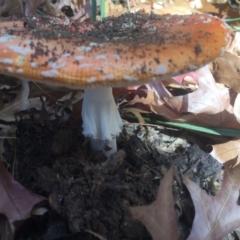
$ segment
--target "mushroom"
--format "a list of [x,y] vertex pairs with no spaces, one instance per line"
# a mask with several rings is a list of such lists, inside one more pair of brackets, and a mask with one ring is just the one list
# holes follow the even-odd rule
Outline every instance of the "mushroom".
[[207,64],[223,53],[230,37],[230,32],[227,25],[221,19],[205,14],[197,14],[181,16],[177,15],[131,14],[125,14],[119,17],[109,17],[102,21],[91,24],[78,24],[78,22],[62,23],[60,19],[45,17],[35,17],[31,19],[18,17],[12,18],[0,18],[0,73],[36,82],[57,86],[63,86],[75,89],[85,89],[84,93],[82,114],[84,135],[91,137],[91,145],[93,150],[103,150],[107,156],[116,151],[116,136],[121,132],[122,122],[112,95],[112,87],[119,87],[142,84],[152,81],[158,81],[166,78],[195,70]]

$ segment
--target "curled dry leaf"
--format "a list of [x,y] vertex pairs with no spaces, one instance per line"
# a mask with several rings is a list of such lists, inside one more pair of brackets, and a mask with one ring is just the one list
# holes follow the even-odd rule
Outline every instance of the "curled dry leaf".
[[[45,197],[35,194],[25,188],[12,178],[13,177],[9,174],[4,165],[0,160],[0,190],[1,194],[0,209],[0,214],[4,214],[7,217],[10,224],[11,230],[14,234],[15,228],[14,224],[16,221],[25,220],[31,216],[31,212],[34,206],[38,203],[46,199]],[[2,235],[0,231],[0,236]]]
[[[195,183],[183,175],[183,181],[189,191],[195,207],[195,215],[194,220],[190,234],[186,240],[217,240],[221,239],[238,227],[240,226],[240,206],[238,205],[240,182],[240,165],[234,168],[230,167],[232,163],[225,165],[226,169],[225,170],[221,189],[216,196],[210,196]],[[142,222],[146,227],[154,240],[173,240],[178,239],[178,231],[175,217],[174,204],[172,193],[172,182],[173,178],[172,167],[162,180],[158,191],[156,200],[151,205],[131,208],[130,210],[134,218]]]
[[[174,78],[179,84],[183,83],[184,78],[189,75],[195,82],[198,87],[196,91],[184,95],[172,97],[161,97],[162,92],[167,95],[162,86],[158,86],[158,82],[155,82],[154,85],[147,84],[148,89],[145,91],[147,95],[146,97],[136,97],[128,102],[128,105],[133,105],[137,103],[140,103],[148,106],[153,113],[163,116],[170,120],[181,122],[185,122],[202,126],[212,126],[236,128],[240,128],[240,125],[234,113],[234,109],[232,103],[235,99],[236,95],[235,91],[227,88],[222,85],[216,83],[208,66],[191,73],[182,75]],[[144,91],[140,88],[135,94],[139,95],[139,91]]]
[[[71,17],[75,14],[73,14],[74,5],[72,0],[61,0],[55,1],[49,0],[45,0],[42,5],[44,13],[48,15],[60,17],[58,16],[65,16],[64,12],[68,12],[69,17]],[[64,7],[68,6],[67,7],[68,11],[63,11]]]
[[236,160],[236,165],[240,163],[240,139],[235,139],[228,142],[214,145],[212,146],[213,148],[212,152],[210,154],[221,163],[224,163],[234,159]]
[[22,0],[0,0],[0,14],[5,13],[3,12],[7,12],[10,15],[21,13],[23,13],[23,5]]
[[154,240],[178,240],[178,233],[177,226],[176,215],[174,207],[174,201],[172,192],[173,172],[173,168],[171,168],[161,181],[158,191],[156,200],[150,205],[134,207],[130,208],[130,211],[134,219],[141,221],[146,227]]
[[232,36],[231,42],[230,40],[228,47],[227,45],[226,51],[230,52],[237,56],[239,56],[240,54],[240,32],[238,31],[236,32],[235,32],[231,34]]
[[[155,3],[153,3],[153,8],[146,4],[143,4],[138,7],[133,8],[132,12],[137,10],[139,11],[141,10],[147,13],[149,13],[153,12],[157,14],[170,14],[185,15],[194,13],[198,12],[198,10],[191,8],[191,7],[188,2],[185,1],[155,1]],[[169,4],[169,2],[173,3],[171,4]],[[159,6],[161,7],[163,8],[159,8]]]
[[38,6],[44,2],[44,0],[25,0],[25,15],[27,16],[31,16],[35,15],[37,10]]
[[[35,108],[40,110],[42,108],[42,104],[39,98],[34,98],[28,99],[30,89],[29,88],[29,83],[26,81],[21,81],[21,88],[17,93],[17,94],[13,100],[8,103],[3,103],[0,101],[1,102],[0,107],[0,120],[8,122],[15,121],[15,114],[21,111],[26,110],[31,108]],[[8,128],[8,126],[0,123],[0,127],[4,128]]]
[[122,113],[127,112],[131,113],[137,117],[138,121],[140,124],[144,124],[145,123],[144,119],[141,114],[142,113],[150,113],[147,111],[141,110],[137,108],[124,108],[122,111]]
[[[208,126],[228,127],[235,128],[240,128],[240,125],[236,119],[235,115],[233,113],[233,107],[231,104],[231,100],[235,98],[235,93],[228,89],[224,87],[217,85],[210,71],[208,65],[196,71],[198,78],[199,84],[199,88],[194,92],[181,96],[174,97],[170,98],[163,98],[168,106],[173,109],[176,113],[181,114],[181,117],[175,120],[182,122],[186,122],[199,125]],[[158,114],[162,114],[159,111]]]
[[43,97],[46,98],[46,105],[52,105],[56,103],[57,102],[61,102],[67,100],[71,100],[73,104],[82,99],[83,90],[73,90],[65,88],[59,88],[46,85],[42,84],[35,83],[31,85],[29,94],[29,98]]
[[180,84],[184,85],[185,83],[185,79],[188,78],[190,82],[191,80],[192,84],[198,84],[198,75],[196,71],[193,72],[190,72],[185,74],[176,76],[177,77],[171,77],[175,80],[173,81],[177,81]]
[[170,106],[169,106],[156,94],[161,93],[158,88],[157,83],[154,85],[148,85],[152,87],[150,88],[156,88],[154,89],[149,89],[146,91],[147,95],[146,97],[136,98],[130,101],[129,101],[128,105],[133,105],[137,103],[141,103],[145,105],[148,105],[150,109],[153,113],[161,115],[166,117],[169,119],[177,119],[181,117],[181,115]]
[[153,82],[146,84],[146,87],[150,90],[154,91],[158,98],[163,97],[172,97],[172,95],[167,89],[164,85],[162,81],[156,81],[154,82]]
[[[39,0],[35,1],[40,3],[38,5],[42,3],[42,9],[45,14],[58,17],[61,16],[66,16],[74,20],[80,20],[80,23],[81,22],[91,17],[92,13],[92,0],[60,0],[56,1],[48,0]],[[36,4],[34,3],[35,12],[36,10]],[[97,0],[97,4],[99,5],[99,3]],[[33,0],[28,0],[31,1]]]
[[[91,17],[92,11],[92,1],[90,0],[60,0],[56,1],[46,0],[25,0],[25,15],[27,16],[31,16],[36,15],[37,9],[40,5],[41,5],[43,12],[48,15],[60,17],[58,16],[66,16],[73,19],[74,20],[81,19],[81,21],[83,21],[88,18]],[[65,8],[66,11],[62,10]]]
[[224,176],[222,186],[220,192],[215,196],[210,196],[195,183],[190,180],[186,177],[183,177],[184,183],[188,189],[192,198],[195,208],[195,216],[191,232],[187,240],[217,240],[221,239],[238,227],[240,226],[240,207],[237,203],[239,197],[240,179],[240,164],[234,168],[228,168],[227,166],[224,172]]
[[240,93],[238,93],[234,103],[234,114],[238,122],[240,123]]
[[[79,1],[74,4],[75,6],[74,12],[76,12],[76,13],[73,17],[72,19],[74,20],[78,20],[78,18],[81,22],[84,21],[92,16],[92,0],[87,0],[83,1],[79,0],[81,1],[77,0]],[[98,2],[97,0],[97,4],[99,4]]]
[[198,76],[196,72],[192,72],[185,74],[174,77],[172,77],[172,82],[171,84],[171,80],[167,82],[168,81],[163,82],[169,87],[175,89],[185,89],[186,92],[193,92],[197,90],[199,85],[198,84]]
[[[55,89],[51,87],[47,87],[39,84],[33,85],[31,89],[29,87],[29,83],[25,81],[21,81],[21,86],[20,90],[15,90],[16,96],[10,102],[6,103],[0,102],[0,127],[9,131],[10,136],[15,134],[10,135],[15,131],[15,125],[16,115],[20,115],[25,118],[30,118],[29,112],[24,110],[32,110],[40,122],[40,119],[55,119],[59,117],[63,117],[67,119],[72,111],[73,104],[75,104],[82,99],[82,91],[74,91],[66,89]],[[1,93],[4,93],[0,91],[0,99],[2,99]],[[17,86],[14,84],[13,89]],[[9,86],[5,87],[9,89]],[[79,111],[78,113],[79,117],[80,115]],[[13,124],[9,124],[10,121]],[[0,136],[2,136],[1,133],[0,131]],[[3,122],[5,120],[6,124]],[[42,100],[39,98],[42,97]]]
[[228,52],[225,52],[223,56],[215,59],[212,64],[212,71],[215,81],[221,83],[225,84],[228,87],[233,89],[237,92],[240,93],[240,87],[239,83],[240,79],[239,70],[240,62],[240,58]]

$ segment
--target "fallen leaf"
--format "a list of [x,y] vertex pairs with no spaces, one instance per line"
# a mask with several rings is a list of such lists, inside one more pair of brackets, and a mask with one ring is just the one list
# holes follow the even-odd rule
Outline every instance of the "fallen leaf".
[[237,203],[239,198],[240,178],[240,164],[234,168],[228,168],[227,166],[224,172],[224,176],[222,186],[220,192],[215,196],[210,196],[195,183],[188,179],[187,177],[183,176],[183,181],[189,191],[193,201],[195,208],[195,215],[193,225],[189,236],[186,240],[218,240],[223,238],[229,233],[235,229],[240,226],[240,207]]
[[[16,116],[20,116],[25,119],[30,117],[30,113],[34,113],[35,117],[38,117],[38,121],[43,121],[47,119],[51,119],[50,120],[58,118],[64,119],[68,119],[72,110],[73,105],[80,101],[82,97],[82,91],[74,91],[62,88],[45,87],[44,85],[38,84],[31,85],[31,89],[27,81],[21,81],[21,87],[19,90],[19,85],[17,84],[10,86],[6,83],[1,89],[5,88],[5,91],[0,91],[0,99],[3,99],[4,94],[7,90],[6,96],[15,94],[16,96],[10,101],[6,103],[0,100],[0,128],[6,129],[11,133],[15,131],[15,124]],[[7,83],[9,81],[4,81]]]
[[132,114],[136,116],[134,117],[137,117],[139,124],[144,124],[145,122],[141,114],[142,113],[150,113],[147,111],[142,110],[135,108],[125,108],[121,111],[122,113],[127,112],[132,113]]
[[227,51],[234,54],[234,55],[239,56],[240,50],[240,32],[238,31],[239,32],[235,32],[231,33],[231,38],[232,36],[231,40],[228,45],[226,49],[226,51]]
[[[139,103],[149,106],[150,109],[153,113],[161,115],[166,117],[169,119],[177,119],[181,117],[181,114],[179,113],[170,106],[165,103],[162,99],[162,98],[157,96],[158,93],[158,89],[157,91],[151,89],[149,89],[145,91],[147,95],[146,97],[135,98],[127,103],[129,104],[127,105],[133,105]],[[152,88],[154,88],[154,85],[151,85]]]
[[25,15],[27,16],[31,16],[36,15],[36,13],[38,6],[44,2],[44,0],[25,0]]
[[[177,119],[172,119],[168,117],[168,119],[177,121],[190,123],[198,125],[207,126],[229,127],[232,128],[240,128],[240,124],[238,122],[233,112],[233,107],[230,102],[235,99],[236,94],[230,89],[217,85],[210,71],[208,65],[196,71],[198,76],[199,87],[196,91],[182,96],[178,96],[170,98],[163,98],[170,109],[171,107],[176,113],[181,114],[181,117]],[[161,111],[157,113],[161,115]]]
[[153,81],[155,82],[151,82],[145,85],[147,88],[148,89],[152,90],[156,94],[158,98],[163,97],[172,97],[172,95],[166,88],[163,83],[163,81]]
[[177,226],[176,215],[174,207],[174,201],[172,192],[173,174],[173,168],[171,168],[161,181],[157,194],[157,198],[151,205],[134,207],[130,208],[130,211],[134,219],[141,221],[146,227],[154,240],[178,240],[178,233]]
[[[29,97],[28,98],[32,99],[30,98],[42,97],[46,98],[45,103],[46,101],[46,105],[52,105],[56,103],[57,102],[61,102],[66,100],[67,99],[71,100],[71,102],[76,95],[80,95],[84,92],[80,90],[75,90],[53,86],[44,85],[44,84],[35,83],[31,85],[30,84],[30,88]],[[72,103],[76,103],[75,99]],[[78,101],[80,100],[78,96]]]
[[224,163],[234,159],[236,160],[236,165],[240,163],[240,139],[235,139],[225,143],[217,144],[212,146],[213,148],[212,152],[210,154],[221,163]]
[[191,79],[193,85],[194,84],[198,84],[199,78],[198,80],[198,75],[196,71],[192,72],[191,72],[181,75],[176,76],[171,78],[175,80],[173,81],[177,81],[180,84],[184,85],[185,84],[184,81],[185,83],[185,78],[188,77]]
[[[29,88],[29,83],[26,81],[22,81],[21,84],[21,89],[18,91],[16,96],[13,100],[8,103],[4,103],[4,105],[0,100],[0,118],[1,120],[10,122],[11,121],[15,121],[15,114],[18,112],[28,109],[32,108],[36,108],[41,109],[42,105],[41,101],[37,98],[28,99],[30,89]],[[0,127],[5,127],[1,125],[0,123]]]
[[216,58],[212,63],[212,70],[213,76],[216,82],[222,83],[226,85],[228,87],[233,89],[237,92],[240,93],[240,87],[239,83],[240,79],[239,70],[240,62],[240,58],[228,52],[225,52],[223,56],[221,57]]
[[10,15],[16,14],[19,13],[23,13],[23,4],[22,0],[0,0],[0,14],[6,12]]
[[235,97],[234,108],[234,114],[238,122],[240,123],[240,93],[238,93],[236,99]]
[[[162,86],[158,89],[158,82],[144,90],[146,94],[142,97],[140,93],[143,89],[136,90],[133,97],[128,100],[128,105],[133,105],[139,103],[141,105],[134,106],[144,110],[148,109],[155,114],[163,116],[169,120],[179,122],[211,127],[212,126],[240,129],[240,125],[234,113],[234,109],[232,104],[235,100],[237,94],[234,90],[226,88],[223,84],[218,84],[216,83],[208,66],[206,66],[194,72],[179,76],[175,78],[178,83],[184,83],[184,79],[189,75],[191,77],[191,81],[195,82],[198,87],[196,91],[183,95],[171,97],[163,97],[160,95],[165,90]],[[116,90],[114,94],[118,94]],[[168,92],[164,92],[165,96]],[[160,94],[158,93],[161,88]],[[125,93],[127,93],[126,89]]]
[[[232,167],[233,163],[231,161],[229,164],[225,164],[225,170],[222,185],[220,190],[216,196],[211,196],[207,194],[205,190],[201,189],[198,185],[185,176],[183,176],[183,181],[189,191],[195,207],[195,216],[190,234],[186,240],[219,240],[224,238],[229,233],[240,226],[240,206],[238,205],[240,182],[240,165],[234,168]],[[130,208],[130,212],[134,218],[142,222],[146,227],[154,240],[173,240],[178,239],[177,225],[175,217],[174,202],[172,192],[173,169],[171,168],[162,180],[157,193],[157,199],[150,205]]]
[[[14,180],[10,174],[6,169],[3,163],[4,162],[0,162],[0,190],[1,194],[0,205],[0,214],[4,214],[7,218],[9,222],[11,230],[13,234],[15,230],[15,226],[14,224],[18,221],[27,219],[31,216],[31,212],[34,206],[38,203],[46,199],[45,197],[35,194],[24,187]],[[0,235],[2,235],[1,233],[0,231]]]
[[[84,2],[80,1],[77,5],[74,6],[73,11],[73,12],[77,12],[76,13],[73,17],[72,19],[75,20],[80,20],[82,22],[91,17],[92,15],[92,0],[85,0],[85,3],[82,7],[82,3]],[[99,2],[97,2],[97,6],[99,6]],[[106,8],[106,3],[105,6]],[[107,14],[106,16],[108,16]]]

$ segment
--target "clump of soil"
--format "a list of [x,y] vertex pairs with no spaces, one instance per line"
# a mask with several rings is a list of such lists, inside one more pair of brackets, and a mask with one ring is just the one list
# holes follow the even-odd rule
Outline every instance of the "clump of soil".
[[[147,139],[139,138],[138,128],[134,129],[130,135],[125,129],[118,139],[118,146],[120,150],[108,160],[101,152],[91,153],[88,142],[84,137],[80,126],[74,127],[70,126],[66,123],[56,123],[41,124],[33,119],[18,122],[15,179],[27,188],[36,193],[46,196],[50,200],[40,205],[48,208],[48,212],[43,215],[33,217],[25,222],[17,232],[15,240],[34,240],[41,239],[45,240],[106,239],[123,240],[152,239],[145,227],[140,223],[132,219],[129,211],[129,207],[149,204],[154,201],[160,181],[171,165],[175,164],[175,176],[176,180],[173,189],[175,200],[180,204],[176,205],[176,210],[180,207],[183,211],[177,211],[179,226],[180,239],[186,239],[193,220],[194,208],[188,192],[181,182],[180,172],[185,172],[202,186],[205,179],[221,169],[221,165],[193,144],[179,144],[172,152],[161,150],[160,145],[171,145],[171,133],[168,140],[164,131],[157,132],[158,136],[154,142]],[[6,148],[5,155],[10,166],[13,166],[13,147],[5,143]]]

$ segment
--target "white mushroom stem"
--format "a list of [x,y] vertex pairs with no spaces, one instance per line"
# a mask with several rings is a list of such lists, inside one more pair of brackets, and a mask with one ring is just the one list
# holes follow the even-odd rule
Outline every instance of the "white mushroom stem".
[[83,97],[82,115],[83,123],[83,133],[86,137],[90,137],[90,142],[92,150],[96,151],[100,150],[104,152],[106,156],[110,156],[113,153],[117,151],[116,136],[121,132],[121,128],[123,125],[122,121],[112,94],[112,87],[98,87],[91,89],[85,89]]

